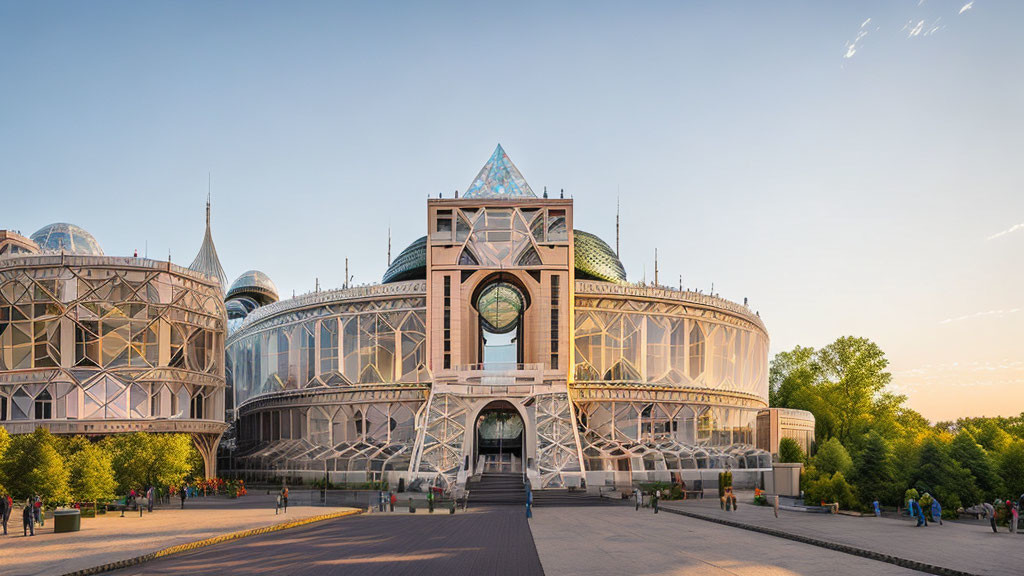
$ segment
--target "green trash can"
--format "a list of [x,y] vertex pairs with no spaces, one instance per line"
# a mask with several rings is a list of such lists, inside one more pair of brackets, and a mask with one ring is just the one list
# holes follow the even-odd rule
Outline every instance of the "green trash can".
[[79,509],[58,509],[54,511],[53,521],[55,533],[70,532],[80,531],[81,521],[81,515]]

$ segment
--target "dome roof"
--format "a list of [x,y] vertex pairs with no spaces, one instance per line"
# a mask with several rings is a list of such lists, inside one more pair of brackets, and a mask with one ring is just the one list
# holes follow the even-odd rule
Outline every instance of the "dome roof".
[[427,237],[423,236],[412,243],[406,248],[394,259],[382,278],[382,283],[389,283],[409,280],[426,279],[426,255]]
[[251,298],[261,305],[265,305],[279,300],[278,292],[275,285],[267,274],[257,270],[249,270],[241,275],[231,286],[227,293],[226,299],[230,299],[243,296]]
[[41,251],[55,253],[64,252],[70,254],[102,256],[104,254],[98,243],[92,235],[83,229],[75,225],[67,223],[55,223],[44,227],[32,234],[31,239],[39,246]]
[[574,230],[575,259],[576,277],[580,279],[593,279],[617,283],[626,282],[626,272],[621,262],[609,245],[597,236],[580,230]]
[[[617,283],[625,282],[627,277],[623,265],[609,245],[595,235],[579,230],[574,230],[575,256],[576,275],[578,279],[591,279]],[[385,273],[382,282],[387,283],[426,278],[426,235],[416,240],[400,253]]]

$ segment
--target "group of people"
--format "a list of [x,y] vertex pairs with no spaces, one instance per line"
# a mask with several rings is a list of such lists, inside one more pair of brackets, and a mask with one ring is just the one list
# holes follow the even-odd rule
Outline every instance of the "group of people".
[[[659,504],[662,497],[662,493],[660,489],[656,489],[650,496],[650,504],[655,514],[659,513]],[[633,494],[635,500],[636,510],[639,511],[643,504],[643,492],[640,487],[636,487]]]
[[908,499],[908,512],[912,518],[917,520],[916,527],[928,526],[928,517],[925,511],[927,508],[933,522],[938,522],[941,526],[942,522],[942,508],[938,499],[925,492],[918,501],[913,498]]
[[[34,536],[34,530],[37,524],[41,527],[44,525],[44,519],[42,504],[42,500],[39,494],[25,500],[22,510],[23,528],[23,532],[25,536]],[[15,503],[12,497],[8,494],[0,494],[0,525],[2,525],[3,535],[8,535],[8,526],[10,518],[15,508]]]
[[1024,495],[1022,495],[1017,503],[1010,500],[1003,501],[997,500],[992,503],[986,502],[982,504],[986,517],[990,519],[991,528],[994,533],[998,532],[997,527],[996,508],[1001,504],[1006,508],[1010,533],[1017,533],[1021,509],[1024,505]]

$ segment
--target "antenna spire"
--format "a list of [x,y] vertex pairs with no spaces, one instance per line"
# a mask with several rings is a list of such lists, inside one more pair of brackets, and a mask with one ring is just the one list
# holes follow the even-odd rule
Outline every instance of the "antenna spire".
[[388,234],[387,257],[387,266],[390,267],[391,265],[391,228],[389,224],[388,229]]
[[659,271],[658,264],[658,252],[657,248],[655,248],[654,271],[654,285],[657,286],[659,285],[658,275]]
[[210,228],[211,214],[211,207],[212,185],[212,174],[208,171],[208,196],[206,204],[206,225],[208,229]]
[[617,194],[616,217],[616,241],[615,245],[616,257],[620,257],[620,207],[619,190],[617,185]]

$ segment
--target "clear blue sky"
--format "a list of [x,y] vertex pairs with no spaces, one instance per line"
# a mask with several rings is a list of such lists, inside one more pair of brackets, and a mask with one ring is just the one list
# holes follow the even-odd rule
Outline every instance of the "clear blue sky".
[[799,345],[820,346],[845,333],[873,338],[888,352],[899,388],[929,417],[1022,412],[1024,405],[1024,228],[987,239],[1024,221],[1024,50],[1020,41],[1024,3],[981,0],[938,1],[686,3],[391,3],[4,2],[0,7],[0,226],[29,233],[50,222],[69,220],[91,231],[110,255],[140,251],[188,265],[200,245],[208,173],[213,172],[214,238],[229,277],[254,267],[270,273],[284,295],[341,284],[346,255],[356,282],[378,281],[385,267],[387,226],[393,227],[395,253],[425,231],[425,197],[464,189],[499,141],[536,191],[564,189],[576,199],[576,226],[613,241],[616,192],[622,190],[623,259],[632,280],[652,276],[654,247],[659,248],[663,283],[710,289],[759,309],[771,332],[773,352]]

